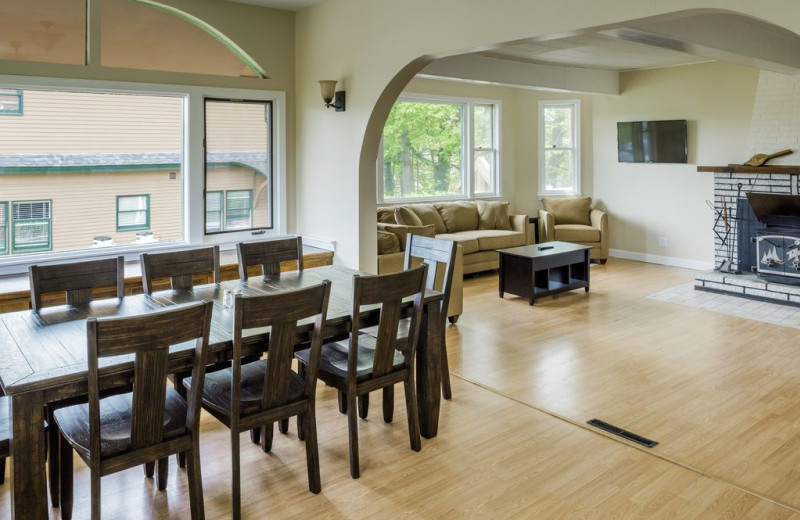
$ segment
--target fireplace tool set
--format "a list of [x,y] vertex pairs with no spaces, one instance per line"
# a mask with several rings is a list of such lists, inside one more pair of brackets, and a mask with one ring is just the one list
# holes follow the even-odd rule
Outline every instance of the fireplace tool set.
[[[725,198],[726,197],[722,197],[722,209],[717,209],[711,201],[706,201],[707,205],[712,209],[716,216],[713,226],[714,233],[720,242],[720,246],[724,248],[728,258],[722,260],[719,266],[715,267],[715,270],[726,273],[741,274],[741,270],[732,268],[733,262],[734,250],[735,246],[730,238],[731,232],[735,227],[733,224],[738,218],[733,216]],[[740,198],[743,184],[738,182],[737,187],[736,201]],[[721,221],[724,227],[724,234],[717,229]]]

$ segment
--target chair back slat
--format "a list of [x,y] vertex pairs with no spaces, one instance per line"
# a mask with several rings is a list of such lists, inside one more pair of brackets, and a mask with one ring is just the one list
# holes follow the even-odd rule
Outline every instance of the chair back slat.
[[297,339],[297,330],[296,321],[276,324],[271,327],[269,342],[267,371],[265,375],[262,400],[262,409],[265,410],[286,404],[289,397],[289,387],[294,349]]
[[446,319],[448,310],[457,250],[457,243],[453,241],[431,238],[413,234],[408,236],[404,265],[406,270],[412,267],[412,259],[420,259],[424,262],[430,264],[425,285],[426,289],[434,289],[443,293],[441,308],[442,319]]
[[382,307],[376,342],[376,348],[372,372],[374,376],[381,376],[392,372],[394,361],[394,352],[396,348],[397,341],[396,341],[401,313],[403,303],[399,300],[384,303]]
[[199,274],[213,273],[215,283],[220,282],[220,270],[219,245],[205,248],[163,253],[145,253],[140,256],[143,288],[145,293],[150,294],[154,291],[153,281],[162,278],[170,278],[172,289],[187,289],[193,287],[193,280],[192,275]]
[[33,265],[29,267],[29,279],[30,283],[32,308],[36,310],[42,309],[42,296],[47,293],[66,292],[66,302],[71,305],[77,305],[87,303],[92,300],[92,289],[106,287],[116,287],[118,298],[122,298],[124,294],[124,257],[120,256],[115,258],[44,266]]
[[[100,407],[99,360],[105,357],[126,354],[134,354],[134,374],[132,404],[131,449],[142,449],[162,442],[162,431],[165,413],[165,398],[169,348],[173,344],[196,340],[194,368],[192,375],[202,386],[213,302],[197,302],[176,308],[169,308],[145,315],[116,318],[88,318],[87,323],[91,455],[93,460],[100,460]],[[195,429],[199,420],[199,397],[196,384],[191,390],[186,421],[187,428]]]
[[296,261],[298,270],[303,271],[302,238],[298,237],[277,239],[254,242],[245,242],[237,244],[238,263],[240,280],[248,280],[248,267],[260,265],[264,276],[281,274],[281,262]]

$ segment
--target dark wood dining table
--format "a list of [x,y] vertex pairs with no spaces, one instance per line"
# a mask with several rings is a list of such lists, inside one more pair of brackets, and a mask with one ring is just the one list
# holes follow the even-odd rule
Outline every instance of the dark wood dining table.
[[[352,307],[353,275],[363,273],[338,266],[329,266],[265,277],[252,277],[246,283],[238,280],[198,286],[188,290],[170,290],[98,301],[80,306],[60,306],[43,309],[39,312],[27,311],[0,314],[0,386],[11,399],[12,440],[11,453],[12,519],[47,519],[48,511],[45,463],[46,459],[45,404],[87,395],[87,337],[85,320],[90,317],[139,315],[178,304],[202,300],[214,300],[208,362],[228,360],[232,350],[232,310],[223,305],[224,292],[241,290],[244,296],[269,294],[310,286],[327,279],[333,283],[325,329],[326,338],[344,337],[348,334]],[[421,434],[428,439],[437,436],[440,399],[441,366],[440,353],[444,324],[440,314],[441,292],[427,291],[425,299],[425,310],[416,361],[417,395]],[[133,373],[132,357],[120,356],[101,364],[101,386],[110,387],[131,382]],[[170,366],[173,371],[191,368],[193,343],[171,346]],[[263,353],[269,331],[263,328],[248,336],[243,354]],[[377,324],[378,309],[367,309],[359,315],[362,327]],[[299,342],[310,328],[301,328]]]

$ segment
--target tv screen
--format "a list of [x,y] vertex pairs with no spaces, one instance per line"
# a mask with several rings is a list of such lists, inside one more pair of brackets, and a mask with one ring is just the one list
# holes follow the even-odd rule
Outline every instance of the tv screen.
[[667,121],[617,122],[618,144],[618,161],[629,163],[687,163],[687,120],[671,120]]

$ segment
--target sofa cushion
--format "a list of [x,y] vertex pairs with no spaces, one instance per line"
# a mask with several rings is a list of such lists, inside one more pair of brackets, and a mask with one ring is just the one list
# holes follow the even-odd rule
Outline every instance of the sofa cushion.
[[404,206],[400,206],[395,209],[394,214],[394,218],[397,224],[409,226],[422,226],[423,224],[421,219],[409,208]]
[[601,238],[601,234],[599,229],[587,225],[569,224],[554,225],[554,238],[559,241],[574,242],[600,242]]
[[454,202],[438,203],[434,205],[438,211],[446,227],[446,233],[455,233],[463,231],[477,230],[479,223],[479,216],[475,202],[471,201],[452,201]]
[[377,222],[380,223],[396,224],[395,215],[395,207],[386,207],[378,208],[377,213]]
[[478,237],[473,235],[469,232],[461,232],[459,233],[452,233],[437,234],[435,238],[440,239],[454,241],[462,246],[463,255],[468,255],[479,251]]
[[406,206],[413,211],[418,216],[422,223],[422,225],[434,225],[437,233],[446,233],[447,229],[443,220],[439,213],[436,209],[433,204],[411,204]]
[[434,226],[405,226],[397,224],[384,224],[378,223],[378,230],[394,233],[398,238],[401,250],[405,251],[408,234],[414,234],[429,237],[435,237],[435,230]]
[[483,251],[488,251],[526,245],[526,237],[525,233],[516,231],[498,230],[485,230],[476,232],[481,234],[478,238],[479,249]]
[[378,254],[380,255],[401,252],[399,238],[395,233],[379,230],[377,231],[378,247]]
[[591,225],[590,213],[591,211],[591,197],[571,197],[567,198],[543,198],[542,200],[545,210],[553,214],[556,225],[563,224],[572,224]]
[[479,216],[479,224],[478,229],[483,230],[497,229],[498,230],[511,230],[508,210],[510,202],[492,201],[487,201],[477,200],[476,205]]

